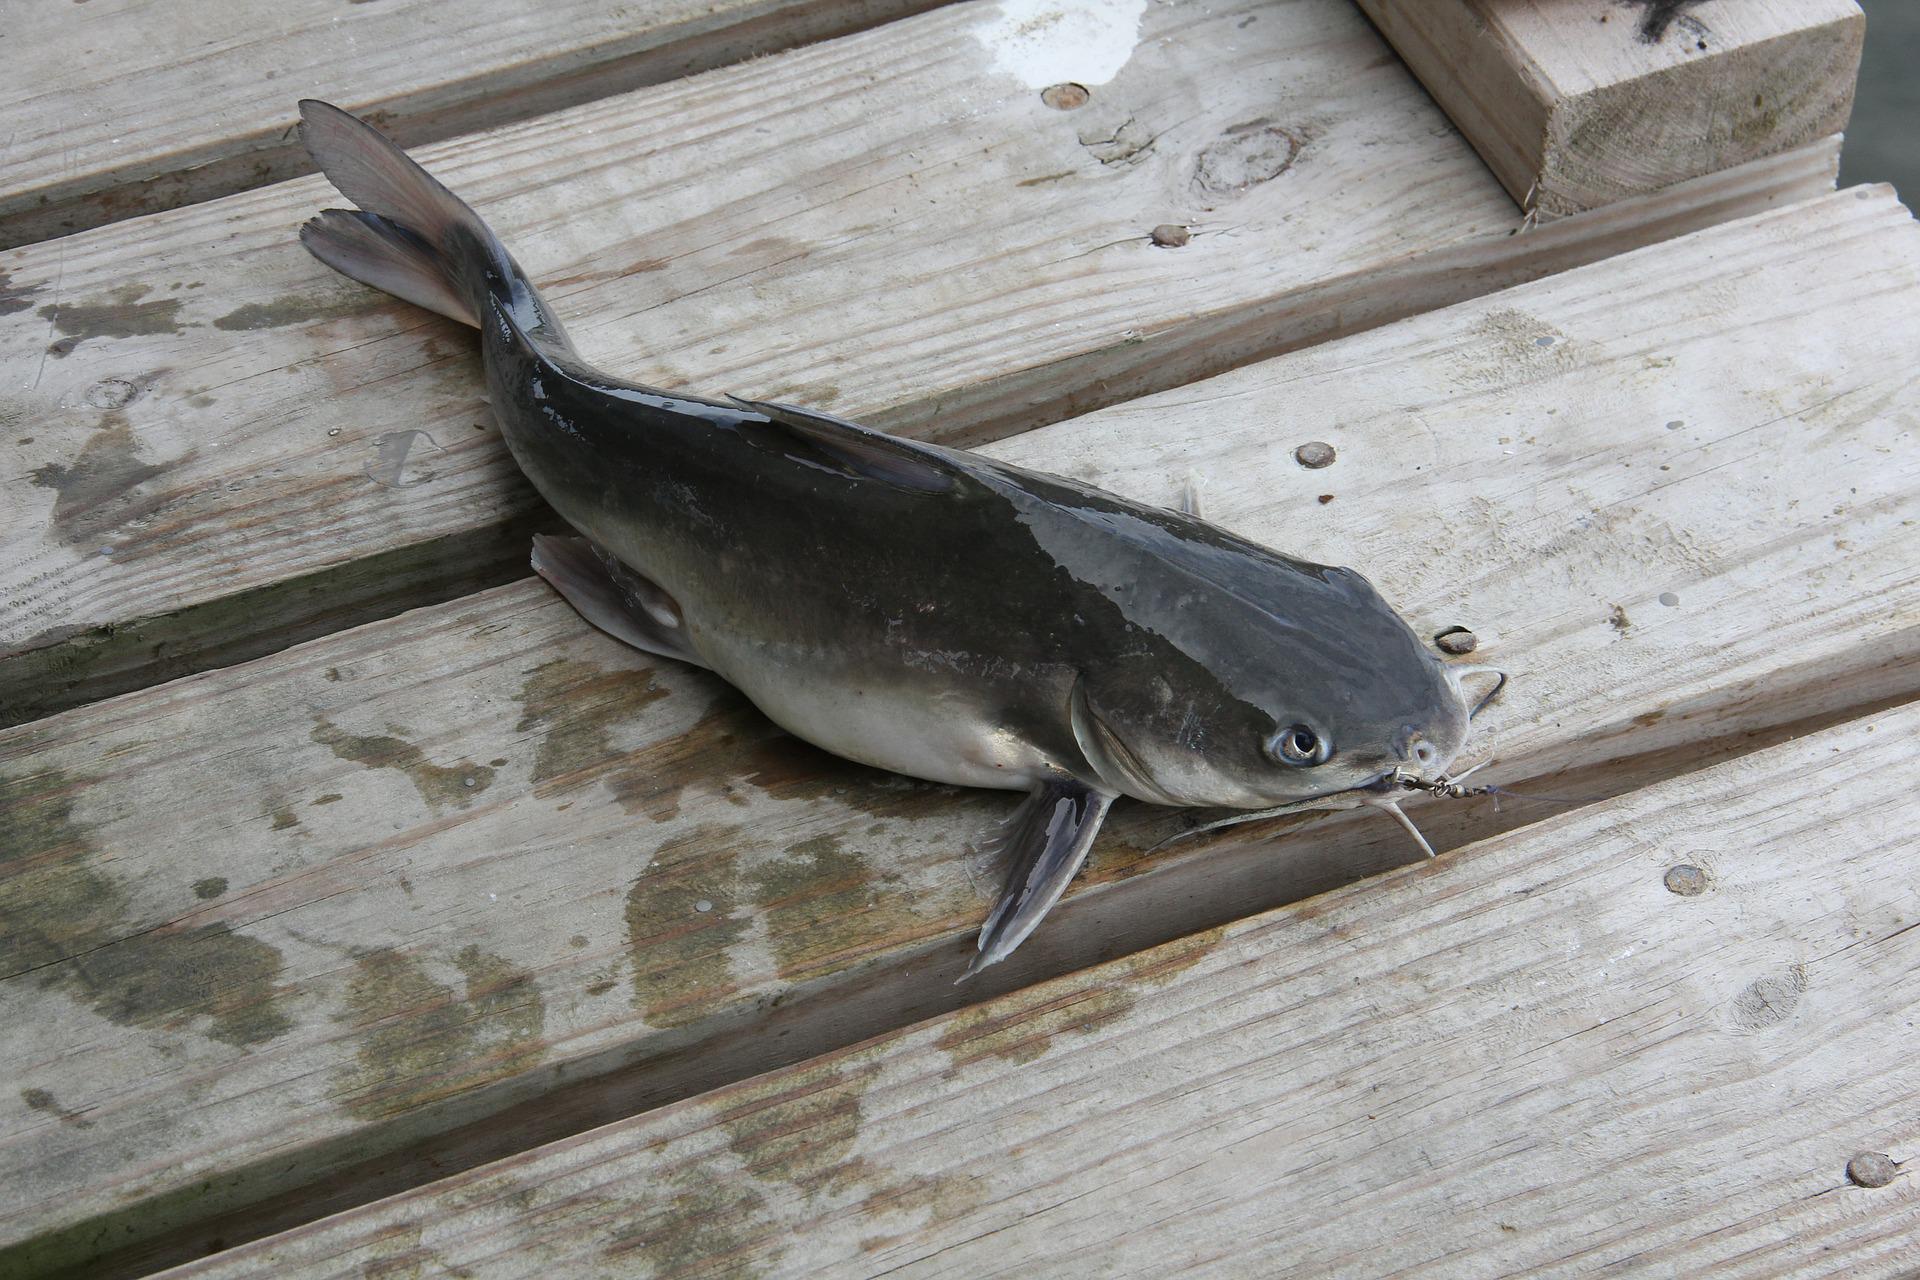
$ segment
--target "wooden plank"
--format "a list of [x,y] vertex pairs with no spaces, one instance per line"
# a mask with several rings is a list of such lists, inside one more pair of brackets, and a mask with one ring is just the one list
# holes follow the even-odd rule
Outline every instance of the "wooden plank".
[[[341,1276],[412,1264],[427,1274],[637,1273],[772,1276],[1096,1275],[1432,1276],[1633,1274],[1744,1276],[1908,1276],[1920,1239],[1920,1062],[1910,1050],[1920,999],[1920,833],[1913,822],[1920,709],[1902,708],[1476,845],[1442,861],[1193,936],[241,1249],[169,1276]],[[1905,1165],[1881,1188],[1851,1185],[1845,1169],[1864,1150]]]
[[[791,399],[913,433],[973,441],[1053,420],[1831,186],[1832,144],[1525,237],[1485,170],[1350,5],[1233,3],[1147,9],[1127,63],[1078,110],[1049,108],[1032,80],[1065,73],[1006,61],[1010,35],[997,5],[957,5],[847,38],[425,149],[426,161],[483,209],[558,304],[585,353],[614,371],[658,383]],[[306,256],[290,228],[334,196],[307,178],[0,255],[13,292],[0,331],[0,425],[9,437],[0,525],[0,724],[237,659],[525,574],[527,533],[544,514],[486,422],[471,341],[454,326],[339,279]],[[1078,31],[1055,27],[1055,53],[1090,82],[1107,73]],[[1196,232],[1184,248],[1152,245],[1151,228],[1178,221]]]
[[437,140],[861,29],[927,8],[931,0],[649,0],[644,6],[605,0],[562,0],[532,8],[499,0],[462,4],[455,12],[429,0],[351,0],[348,5],[313,0],[230,0],[186,10],[154,0],[89,0],[85,7],[29,4],[13,8],[0,52],[0,116],[8,121],[9,142],[0,152],[0,247],[16,246],[313,172],[293,135],[295,97],[316,95],[365,111],[410,144]]
[[1567,215],[1802,145],[1844,128],[1851,109],[1866,22],[1855,0],[1691,0],[1576,6],[1549,0],[1357,0],[1527,213],[1540,219]]
[[[1021,953],[970,988],[952,986],[995,881],[970,852],[1013,798],[913,784],[841,763],[783,738],[703,672],[654,664],[591,631],[537,582],[525,582],[0,734],[13,860],[5,867],[0,1066],[24,1093],[0,1100],[0,1271],[46,1269],[128,1244],[117,1272],[179,1258],[602,1122],[1004,990],[1234,918],[1406,859],[1411,847],[1384,818],[1292,822],[1300,837],[1245,827],[1145,855],[1181,821],[1168,811],[1121,805],[1076,890]],[[1424,634],[1467,624],[1515,682],[1482,724],[1508,781],[1586,770],[1540,790],[1588,797],[1737,751],[1806,720],[1920,692],[1920,469],[1913,299],[1920,294],[1920,231],[1884,189],[1859,190],[1741,222],[995,444],[992,452],[1164,502],[1197,473],[1210,514],[1255,539],[1363,567]],[[1469,805],[1418,814],[1442,848],[1541,812],[1516,804],[1499,816]],[[1290,450],[1317,437],[1338,450],[1332,467],[1302,470]]]

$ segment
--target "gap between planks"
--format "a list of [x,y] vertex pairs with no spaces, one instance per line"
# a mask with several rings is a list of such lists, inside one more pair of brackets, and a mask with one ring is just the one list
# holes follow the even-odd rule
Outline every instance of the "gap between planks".
[[[13,879],[10,906],[85,952],[86,973],[59,946],[33,963],[34,982],[4,981],[8,1073],[87,1125],[0,1098],[0,1154],[40,1199],[5,1209],[14,1261],[79,1262],[107,1238],[145,1241],[95,1272],[128,1271],[204,1248],[210,1221],[241,1235],[381,1189],[364,1159],[405,1180],[494,1154],[502,1133],[536,1135],[551,1098],[570,1127],[713,1084],[702,1064],[737,1075],[1013,984],[1029,982],[1391,864],[1407,853],[1388,824],[1321,819],[1276,844],[1254,829],[1145,856],[1180,820],[1139,806],[1124,811],[1048,927],[976,991],[950,988],[989,893],[959,856],[1011,801],[887,779],[792,744],[699,673],[650,665],[594,633],[529,582],[337,636],[268,660],[86,708],[0,735],[0,763],[44,881]],[[1509,781],[1568,771],[1576,796],[1617,791],[1857,709],[1920,694],[1920,560],[1911,519],[1916,391],[1911,299],[1920,291],[1920,232],[1884,190],[1859,190],[1744,221],[993,445],[999,455],[1167,503],[1198,468],[1214,518],[1256,540],[1363,567],[1424,634],[1464,622],[1520,677],[1481,727]],[[182,940],[228,949],[239,963],[128,1003],[110,959]],[[1490,829],[1482,811],[1423,809],[1444,846]],[[1337,446],[1333,467],[1304,472],[1288,448],[1310,432]],[[191,1095],[154,1067],[162,1050],[194,1064]],[[130,1144],[155,1155],[136,1169],[118,1156]],[[85,911],[51,916],[78,886]]]
[[[959,4],[834,41],[425,149],[428,164],[481,207],[556,301],[583,351],[614,372],[673,387],[784,399],[959,444],[1003,436],[1829,188],[1837,144],[1830,142],[1523,234],[1504,194],[1355,10],[1333,0],[1277,5],[1238,0],[1211,8],[1151,7],[1130,62],[1077,111],[1057,111],[997,63],[997,6]],[[333,199],[321,181],[304,179],[0,255],[14,313],[0,324],[0,430],[12,433],[0,542],[0,723],[16,723],[85,701],[255,656],[334,629],[525,575],[527,531],[550,519],[487,426],[469,334],[334,276],[300,250],[290,228]],[[1149,229],[1174,220],[1195,230],[1184,248],[1154,246]]]

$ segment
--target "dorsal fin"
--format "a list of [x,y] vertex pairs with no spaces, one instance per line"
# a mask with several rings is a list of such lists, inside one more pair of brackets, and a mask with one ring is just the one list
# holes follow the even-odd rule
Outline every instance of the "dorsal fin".
[[928,493],[946,492],[953,487],[953,476],[934,454],[923,447],[846,420],[790,405],[756,401],[728,395],[729,400],[747,410],[765,416],[803,446],[813,460],[845,475],[869,478],[905,490]]

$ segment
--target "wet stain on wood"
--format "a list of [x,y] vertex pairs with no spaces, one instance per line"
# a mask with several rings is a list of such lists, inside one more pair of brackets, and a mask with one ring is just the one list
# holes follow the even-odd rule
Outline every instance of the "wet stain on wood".
[[233,1046],[261,1044],[287,1032],[293,1023],[280,1007],[283,960],[277,947],[236,933],[224,921],[190,928],[130,918],[131,899],[123,884],[88,865],[100,853],[90,834],[73,819],[74,796],[88,782],[48,771],[16,778],[0,776],[0,978],[39,971],[36,981],[58,990],[117,1024],[153,1029],[190,1029]]
[[1163,986],[1197,964],[1216,949],[1226,937],[1227,925],[1220,925],[1123,958],[1115,963],[1115,968],[1130,980],[1150,986]]
[[6,315],[29,309],[32,305],[31,299],[42,291],[39,285],[13,285],[10,272],[0,270],[0,315]]
[[900,1243],[911,1235],[923,1234],[927,1226],[956,1220],[980,1208],[988,1199],[987,1189],[982,1180],[965,1174],[952,1173],[933,1176],[919,1176],[886,1182],[861,1201],[861,1212],[869,1215],[887,1212],[908,1215],[925,1215],[913,1232],[862,1238],[860,1251],[870,1253]]
[[606,765],[618,755],[612,741],[613,730],[638,718],[648,706],[670,695],[649,669],[606,670],[591,663],[569,659],[554,659],[531,670],[515,697],[524,711],[515,729],[520,733],[539,731],[532,776],[539,795],[568,791],[593,779],[595,766]]
[[955,1015],[934,1044],[949,1055],[953,1072],[989,1057],[1023,1065],[1041,1058],[1057,1036],[1068,1033],[1089,1034],[1119,1019],[1132,1009],[1136,999],[1131,991],[1121,986],[1107,986],[1088,990],[1076,990],[1041,998],[1038,1002],[1010,1008],[1006,1001],[966,1009]]
[[736,915],[745,905],[737,867],[740,828],[719,824],[706,824],[672,838],[658,850],[651,865],[634,882],[627,895],[625,915],[631,958],[632,1002],[651,1026],[681,1026],[709,1015],[712,1003],[738,991],[729,949],[745,935],[751,921]]
[[287,327],[315,321],[337,319],[370,314],[386,309],[389,304],[370,289],[339,289],[282,297],[269,302],[246,304],[215,319],[212,327],[226,331],[243,331]]
[[433,976],[418,956],[384,948],[356,956],[340,1021],[352,1024],[359,1036],[355,1061],[335,1075],[341,1107],[360,1120],[380,1120],[533,1068],[546,1055],[544,999],[531,973],[472,944],[459,952],[453,961],[463,980],[464,995]]
[[653,1275],[723,1274],[748,1280],[763,1275],[783,1250],[778,1244],[765,1244],[757,1257],[742,1256],[746,1249],[759,1242],[757,1226],[766,1201],[743,1180],[716,1178],[698,1167],[683,1168],[668,1176],[645,1203],[636,1205],[627,1221],[606,1243],[603,1255],[608,1262],[636,1257],[646,1263]]
[[762,907],[780,976],[785,979],[843,966],[850,955],[896,945],[923,933],[938,932],[938,927],[925,925],[913,911],[899,876],[875,872],[861,854],[846,847],[837,835],[823,834],[791,846],[783,856],[758,865],[751,874],[755,900]]
[[53,344],[49,353],[59,358],[68,355],[83,342],[94,339],[182,333],[178,314],[182,301],[178,299],[141,300],[151,291],[146,285],[130,284],[112,290],[104,298],[43,306],[39,312],[67,340]]
[[414,429],[380,434],[372,440],[376,455],[364,465],[363,471],[368,478],[384,487],[396,489],[413,488],[431,481],[438,473],[423,463],[422,459],[448,453],[428,432]]
[[47,463],[29,473],[33,485],[57,492],[52,518],[52,530],[61,544],[89,546],[125,524],[156,512],[167,501],[166,497],[140,493],[141,487],[173,466],[146,462],[128,421],[122,412],[108,411],[71,465]]
[[473,796],[486,789],[494,777],[493,769],[463,759],[451,767],[432,764],[418,747],[395,735],[358,735],[345,732],[323,716],[318,716],[310,739],[329,748],[338,758],[373,768],[392,768],[406,775],[434,814],[448,807],[467,808]]
[[786,1182],[804,1191],[815,1191],[828,1181],[861,1175],[865,1166],[847,1164],[847,1157],[860,1130],[862,1096],[869,1076],[855,1067],[816,1067],[774,1076],[729,1091],[716,1117],[729,1136],[729,1148],[744,1160],[748,1172],[760,1180]]
[[52,1115],[64,1122],[79,1128],[91,1128],[94,1123],[81,1112],[72,1110],[61,1105],[50,1091],[40,1088],[25,1088],[20,1091],[21,1099],[30,1109]]

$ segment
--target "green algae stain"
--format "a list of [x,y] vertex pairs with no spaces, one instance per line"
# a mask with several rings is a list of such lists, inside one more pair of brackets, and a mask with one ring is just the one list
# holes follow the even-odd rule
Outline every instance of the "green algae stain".
[[[661,1181],[655,1190],[672,1194],[634,1206],[628,1221],[604,1246],[603,1257],[616,1274],[627,1274],[623,1260],[634,1256],[646,1263],[653,1275],[716,1274],[746,1278],[759,1277],[785,1247],[763,1240],[765,1199],[742,1180],[714,1177],[698,1168],[682,1168]],[[741,1256],[757,1244],[761,1251],[754,1257]]]
[[752,877],[756,900],[764,909],[780,977],[792,977],[841,966],[849,957],[883,948],[925,932],[927,927],[912,911],[896,875],[874,873],[863,856],[845,847],[838,836],[826,833],[789,847],[785,856],[755,867]]
[[279,1007],[282,956],[272,945],[234,933],[224,921],[191,928],[165,924],[155,927],[129,917],[131,900],[122,884],[88,865],[100,852],[72,815],[74,793],[87,782],[51,770],[18,778],[0,776],[0,977],[42,970],[41,980],[120,1025],[174,1030],[205,1020],[204,1035],[234,1045],[258,1045],[285,1033],[293,1024]]
[[290,808],[282,806],[273,810],[271,814],[272,820],[271,829],[275,831],[285,830],[300,824],[298,818]]
[[605,670],[586,662],[556,658],[530,671],[516,698],[524,708],[517,732],[541,731],[532,774],[535,784],[564,780],[552,790],[566,790],[599,776],[596,766],[610,765],[619,759],[610,735],[615,726],[629,722],[650,704],[669,695],[649,670]]
[[1227,925],[1222,925],[1179,938],[1141,952],[1133,953],[1112,963],[1111,967],[1134,982],[1156,987],[1166,985],[1212,953],[1225,940]]
[[773,1075],[729,1091],[717,1116],[729,1136],[729,1148],[741,1157],[749,1173],[763,1181],[783,1181],[810,1193],[829,1182],[863,1174],[864,1164],[846,1162],[860,1128],[862,1097],[869,1073],[851,1074],[838,1065]]
[[860,1203],[862,1218],[871,1221],[884,1215],[895,1214],[919,1219],[919,1224],[911,1231],[863,1237],[859,1243],[862,1253],[870,1253],[897,1245],[916,1235],[924,1235],[928,1226],[956,1220],[980,1208],[988,1199],[987,1189],[979,1178],[961,1174],[886,1179]]
[[210,877],[195,881],[191,888],[199,899],[208,900],[220,897],[227,892],[229,881],[224,877]]
[[713,1003],[739,990],[728,950],[746,934],[750,921],[735,914],[745,905],[737,867],[738,827],[710,824],[679,835],[661,847],[650,866],[634,882],[626,898],[626,923],[631,954],[632,1002],[650,1024],[663,1028],[684,1025],[706,1017]]
[[384,1120],[432,1102],[531,1069],[546,1054],[544,1001],[531,973],[470,944],[453,961],[464,981],[464,996],[432,976],[418,958],[386,948],[357,956],[340,1018],[360,1032],[356,1061],[336,1074],[342,1106],[359,1120]]
[[960,1011],[934,1043],[950,1057],[954,1070],[989,1057],[1024,1065],[1040,1058],[1049,1050],[1055,1037],[1065,1033],[1090,1034],[1116,1021],[1134,1008],[1135,995],[1123,987],[1104,987],[1047,994],[1046,988]]
[[466,808],[473,796],[489,787],[495,771],[464,759],[452,766],[433,765],[419,748],[394,735],[356,735],[347,733],[322,716],[318,716],[310,736],[314,742],[327,746],[339,758],[374,768],[393,768],[405,774],[432,811],[438,814],[448,806]]

